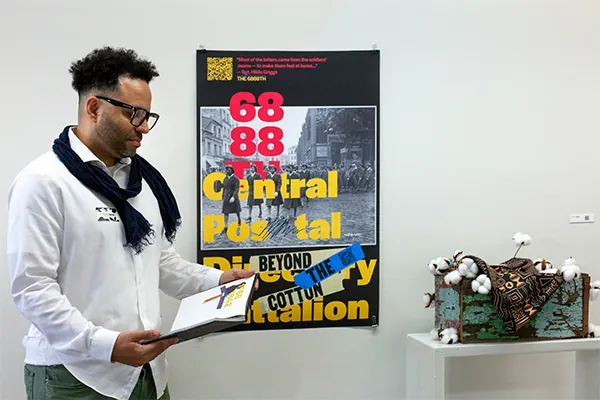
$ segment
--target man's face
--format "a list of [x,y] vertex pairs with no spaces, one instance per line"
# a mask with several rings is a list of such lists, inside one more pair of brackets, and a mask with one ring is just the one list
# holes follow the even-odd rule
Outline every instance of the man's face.
[[[116,106],[99,99],[101,110],[95,129],[98,137],[101,141],[108,152],[114,157],[118,159],[124,157],[133,157],[136,153],[141,144],[143,134],[148,133],[148,126],[147,121],[137,128],[129,122],[134,111],[121,107]],[[151,109],[151,92],[148,84],[142,80],[135,80],[127,78],[122,78],[120,85],[120,93],[107,96],[114,99],[133,106],[143,108],[150,112]]]

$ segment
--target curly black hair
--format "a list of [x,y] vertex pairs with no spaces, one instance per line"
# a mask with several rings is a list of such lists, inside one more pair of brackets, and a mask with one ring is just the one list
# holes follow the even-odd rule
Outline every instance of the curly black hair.
[[93,91],[108,91],[112,92],[118,90],[119,78],[126,77],[143,80],[150,83],[152,79],[159,76],[159,74],[154,64],[147,60],[140,58],[134,50],[121,48],[115,48],[107,46],[94,50],[83,58],[72,63],[69,70],[72,76],[72,88],[82,97]]

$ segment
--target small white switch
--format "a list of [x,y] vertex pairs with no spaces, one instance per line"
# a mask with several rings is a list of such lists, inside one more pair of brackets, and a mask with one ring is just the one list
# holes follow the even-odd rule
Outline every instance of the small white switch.
[[570,217],[570,224],[589,223],[593,223],[594,221],[594,214],[571,214]]

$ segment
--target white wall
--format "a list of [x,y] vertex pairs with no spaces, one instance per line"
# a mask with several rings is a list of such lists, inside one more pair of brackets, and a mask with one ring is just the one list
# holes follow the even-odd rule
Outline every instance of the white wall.
[[[434,316],[422,307],[422,293],[432,289],[432,280],[424,268],[429,260],[461,248],[495,262],[511,256],[514,250],[509,238],[519,229],[532,235],[535,243],[520,254],[531,257],[547,257],[558,262],[572,254],[592,276],[600,277],[600,232],[597,225],[572,226],[567,223],[570,212],[596,212],[600,219],[600,195],[598,173],[600,81],[600,4],[596,1],[458,1],[454,2],[361,0],[248,1],[132,2],[31,1],[1,0],[0,15],[0,99],[2,166],[0,192],[5,193],[15,173],[34,157],[47,150],[64,125],[75,122],[76,96],[70,88],[68,64],[99,45],[128,45],[156,62],[162,75],[154,85],[154,107],[162,112],[161,122],[147,139],[142,152],[164,172],[179,200],[185,222],[178,244],[182,253],[193,260],[196,240],[195,137],[195,51],[200,44],[213,49],[365,49],[375,41],[382,51],[381,140],[382,220],[381,325],[377,332],[360,329],[313,330],[227,334],[170,350],[172,369],[171,390],[174,399],[403,399],[405,334],[431,329]],[[525,358],[514,355],[491,365],[486,358],[453,365],[451,388],[454,398],[570,398],[572,357],[562,356]],[[0,276],[1,342],[0,399],[23,399],[21,338],[28,325],[16,311],[9,296],[5,268]],[[170,324],[177,303],[165,298],[166,326]],[[0,254],[5,250],[5,228],[0,229]],[[221,370],[221,359],[240,361]],[[592,307],[592,320],[600,323],[598,306]],[[508,372],[507,387],[497,377],[500,372]],[[0,211],[0,226],[6,226],[6,211]]]

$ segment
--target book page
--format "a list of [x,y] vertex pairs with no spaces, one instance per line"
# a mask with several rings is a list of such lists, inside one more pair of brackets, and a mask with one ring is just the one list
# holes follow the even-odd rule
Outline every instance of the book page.
[[172,327],[172,331],[185,329],[196,325],[208,323],[216,319],[225,319],[232,318],[244,320],[246,316],[246,306],[252,291],[252,286],[256,277],[252,277],[231,282],[209,290],[193,295],[182,300]]

